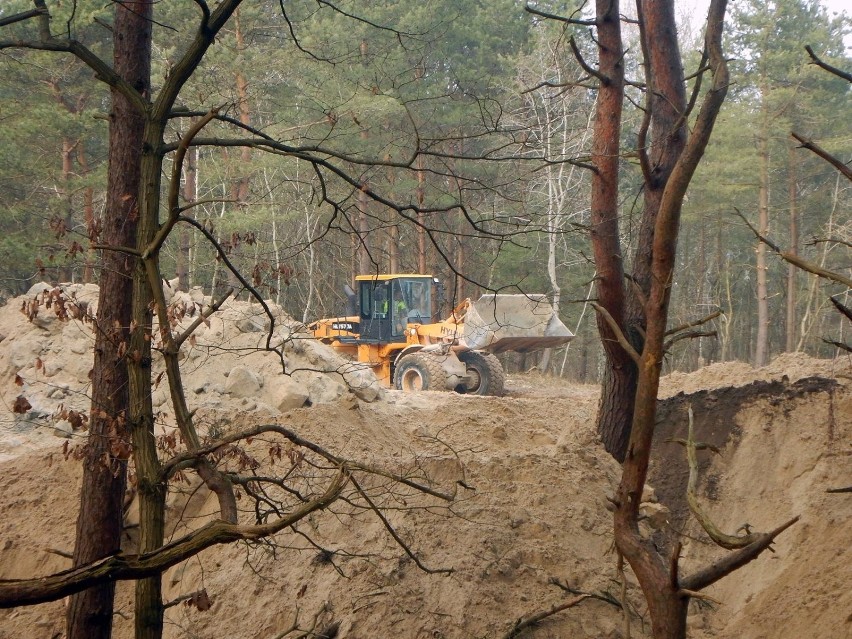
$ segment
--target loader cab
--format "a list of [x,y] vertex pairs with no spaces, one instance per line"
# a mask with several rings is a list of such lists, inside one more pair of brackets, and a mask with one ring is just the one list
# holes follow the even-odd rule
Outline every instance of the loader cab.
[[360,339],[384,343],[405,341],[405,330],[408,324],[429,324],[432,320],[432,295],[433,277],[426,275],[405,274],[407,275],[370,275],[357,277],[360,324]]

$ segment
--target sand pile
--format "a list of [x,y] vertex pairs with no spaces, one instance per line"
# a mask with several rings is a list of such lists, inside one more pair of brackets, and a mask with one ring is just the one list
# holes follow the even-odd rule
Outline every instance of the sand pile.
[[[312,340],[290,339],[299,329],[282,318],[281,340],[290,376],[282,375],[278,358],[252,350],[264,337],[262,320],[248,306],[232,305],[199,336],[184,361],[191,406],[204,426],[228,429],[274,420],[344,457],[418,477],[429,476],[443,489],[458,491],[451,505],[387,490],[376,493],[393,528],[424,568],[453,572],[424,573],[389,534],[384,522],[369,509],[345,506],[313,516],[268,544],[251,547],[241,544],[210,549],[164,574],[165,599],[175,600],[204,588],[213,605],[205,611],[180,603],[167,610],[166,637],[274,638],[337,627],[337,637],[457,638],[504,637],[518,618],[573,598],[570,589],[598,595],[520,635],[532,639],[571,637],[623,637],[621,611],[605,599],[621,597],[606,499],[618,482],[619,466],[599,447],[593,430],[598,388],[542,381],[534,376],[509,378],[504,398],[462,396],[449,393],[359,395],[333,387],[348,369]],[[774,555],[766,555],[709,591],[722,605],[692,603],[691,636],[704,638],[849,637],[852,575],[849,548],[852,497],[825,493],[825,488],[852,484],[852,410],[848,364],[828,363],[790,355],[773,369],[748,372],[738,364],[715,365],[689,375],[672,375],[664,382],[673,403],[661,428],[677,429],[686,398],[731,411],[702,411],[731,418],[726,427],[704,420],[724,444],[719,458],[703,461],[702,495],[729,533],[746,521],[758,529],[767,529],[796,513],[803,520],[780,539]],[[77,402],[86,409],[87,369],[79,340],[92,342],[86,325],[28,326],[17,301],[0,310],[0,381],[7,404],[23,391],[40,413],[15,421],[10,411],[0,424],[0,577],[41,575],[71,565],[60,553],[72,550],[79,463],[62,459],[61,444],[47,424],[58,402]],[[62,601],[35,607],[0,611],[0,638],[62,637]],[[215,516],[216,501],[194,483],[172,497],[171,517],[176,535]],[[685,572],[724,552],[706,545],[700,531],[685,524]],[[115,637],[132,637],[132,586],[120,584]],[[306,395],[299,408],[281,404],[280,377],[289,390]],[[683,452],[658,445],[656,468],[668,467]],[[644,615],[641,594],[628,573],[628,602]],[[817,374],[838,380],[828,385],[795,386],[792,382]],[[753,380],[780,380],[786,374],[790,382],[784,388],[751,386]],[[239,386],[228,383],[239,365],[251,374]],[[646,637],[641,618],[632,616],[631,636]],[[26,380],[23,389],[12,385],[16,373]],[[31,362],[38,342],[41,369]],[[135,532],[130,528],[126,547],[132,551]],[[63,397],[49,397],[52,388],[62,388]]]

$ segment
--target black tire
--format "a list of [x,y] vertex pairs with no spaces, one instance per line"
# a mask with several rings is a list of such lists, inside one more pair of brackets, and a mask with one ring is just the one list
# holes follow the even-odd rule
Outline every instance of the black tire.
[[498,358],[493,354],[476,351],[469,351],[459,354],[459,359],[466,365],[469,381],[457,387],[458,391],[465,394],[502,396],[504,391],[505,375],[504,370]]
[[447,390],[447,375],[440,361],[434,356],[427,353],[416,352],[403,356],[396,364],[394,378],[394,385],[396,389],[407,391],[433,390],[442,391]]

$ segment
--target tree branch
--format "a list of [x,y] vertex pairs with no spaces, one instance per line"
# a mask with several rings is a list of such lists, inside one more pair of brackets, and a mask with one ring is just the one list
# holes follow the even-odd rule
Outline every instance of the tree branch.
[[852,180],[852,169],[837,158],[828,152],[811,140],[795,132],[791,132],[791,136],[801,144],[801,147],[811,151],[829,163],[844,175],[847,179]]
[[762,535],[752,544],[729,554],[721,560],[683,579],[679,585],[685,596],[689,596],[688,591],[697,591],[707,587],[753,560],[771,545],[779,534],[797,522],[800,517],[796,516],[773,530]]
[[262,538],[278,532],[290,526],[314,512],[323,510],[337,500],[349,480],[348,470],[342,468],[321,496],[299,507],[287,516],[266,524],[254,525],[231,524],[218,520],[210,523],[178,540],[149,553],[130,555],[116,554],[82,566],[43,577],[19,580],[0,580],[0,608],[8,608],[57,600],[95,585],[113,581],[142,579],[162,572],[212,546],[240,540],[252,540]]
[[844,79],[848,82],[852,83],[852,74],[831,65],[821,60],[814,52],[810,45],[806,45],[805,49],[811,58],[813,63],[832,74]]
[[[532,14],[543,18],[562,22],[568,24],[587,26],[596,26],[596,21],[594,20],[576,19],[571,17],[566,17],[546,12],[535,8],[527,3],[525,6],[525,11]],[[573,15],[577,14],[580,10],[576,10],[571,14]]]
[[596,302],[590,302],[591,306],[598,312],[613,332],[619,344],[637,365],[641,363],[641,358],[639,354],[630,343],[617,323],[609,312],[601,305]]
[[610,79],[596,69],[590,66],[584,59],[572,35],[569,39],[569,45],[578,63],[585,72],[591,76],[596,78],[603,84],[607,85],[611,83]]
[[792,253],[782,251],[779,246],[775,244],[769,239],[761,234],[745,217],[739,210],[735,208],[736,213],[750,229],[757,239],[765,244],[774,252],[785,261],[803,270],[832,281],[843,284],[852,289],[852,278],[847,277],[839,273],[827,270]]
[[513,639],[519,635],[522,631],[532,626],[536,625],[543,620],[560,612],[573,607],[592,596],[587,594],[584,594],[561,604],[557,604],[546,610],[533,614],[528,617],[518,619],[509,631],[503,637],[503,639]]
[[388,532],[403,550],[415,563],[420,569],[429,574],[448,573],[454,572],[454,568],[447,568],[431,569],[425,566],[402,539],[381,511],[369,497],[354,477],[350,477],[351,481],[357,491],[380,520]]
[[0,18],[0,27],[2,27],[18,22],[27,20],[37,16],[43,15],[47,13],[47,9],[44,5],[40,7],[16,14],[11,15],[4,18]]
[[0,41],[0,50],[11,48],[39,50],[70,53],[94,71],[97,78],[123,94],[140,113],[146,113],[148,108],[148,102],[137,90],[117,74],[109,65],[81,43],[72,39],[64,40],[56,38],[51,34],[49,26],[50,16],[44,0],[34,0],[36,8],[30,17],[38,17],[39,27],[39,40]]

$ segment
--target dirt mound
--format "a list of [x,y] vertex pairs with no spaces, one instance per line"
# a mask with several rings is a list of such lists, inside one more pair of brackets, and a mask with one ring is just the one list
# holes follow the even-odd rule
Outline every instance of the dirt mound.
[[[581,591],[598,595],[519,635],[528,638],[623,637],[621,612],[611,601],[621,597],[606,501],[620,478],[618,465],[600,448],[593,429],[599,389],[527,376],[509,377],[504,398],[385,391],[368,403],[341,384],[347,379],[363,389],[372,388],[319,344],[299,336],[298,325],[283,317],[276,338],[283,347],[286,376],[276,356],[256,352],[266,321],[254,306],[234,304],[200,333],[182,363],[198,420],[208,428],[231,428],[274,420],[342,456],[400,472],[425,473],[458,495],[451,505],[422,504],[401,494],[384,496],[387,523],[368,509],[342,508],[314,515],[270,544],[217,546],[164,574],[164,598],[176,601],[204,588],[213,602],[209,611],[178,603],[167,610],[166,637],[279,637],[289,628],[337,629],[337,637],[453,638],[504,637],[518,618],[547,609]],[[728,533],[746,521],[763,531],[798,513],[803,519],[780,538],[774,555],[764,556],[709,591],[721,606],[693,604],[690,617],[691,636],[702,638],[849,637],[852,604],[849,541],[852,501],[847,494],[826,494],[825,489],[851,483],[852,401],[849,361],[830,363],[791,355],[758,372],[737,364],[715,365],[689,375],[669,375],[664,382],[669,399],[661,403],[661,439],[679,434],[688,402],[700,417],[699,435],[720,445],[722,455],[702,460],[702,497]],[[24,393],[34,408],[22,419],[7,413],[0,423],[0,578],[34,576],[69,567],[80,477],[79,463],[63,461],[60,435],[78,438],[50,421],[59,402],[85,409],[92,334],[84,322],[25,321],[19,300],[0,310],[0,380],[6,406]],[[685,573],[724,552],[708,545],[677,503],[683,491],[682,449],[659,441],[654,467],[657,496],[672,512],[657,523],[683,532]],[[62,636],[64,604],[55,603],[0,612],[0,639]],[[171,512],[196,525],[216,515],[215,500],[202,488],[192,484],[173,497]],[[132,586],[119,584],[115,637],[132,637]],[[640,592],[628,574],[628,602],[645,615]],[[645,625],[634,615],[630,635],[643,638]],[[408,555],[387,531],[388,522],[410,550]],[[125,545],[132,551],[135,533],[131,527]],[[169,404],[157,395],[154,399],[165,413]]]

